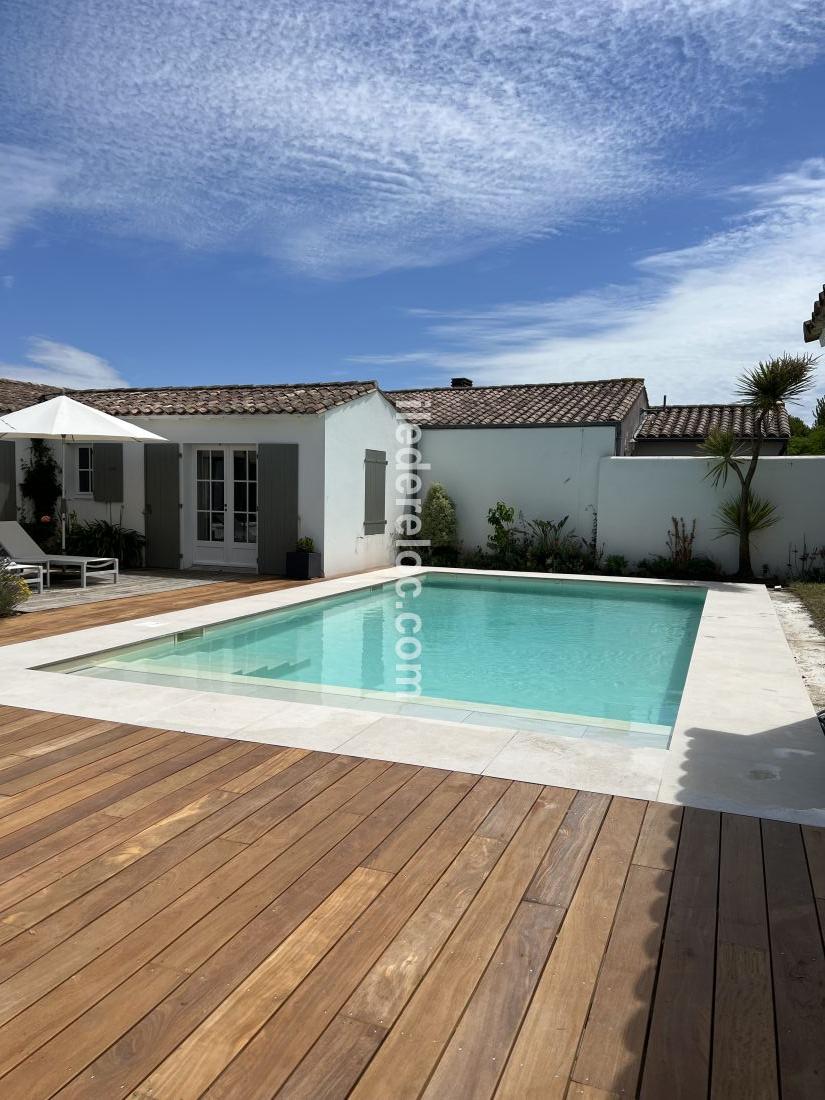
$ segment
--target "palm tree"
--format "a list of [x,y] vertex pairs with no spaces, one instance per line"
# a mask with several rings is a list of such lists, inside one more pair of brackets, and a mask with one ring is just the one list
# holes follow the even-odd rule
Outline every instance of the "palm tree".
[[792,355],[787,354],[764,361],[743,373],[738,380],[736,394],[753,412],[753,426],[749,454],[732,431],[717,429],[709,434],[701,450],[713,460],[708,475],[716,486],[725,484],[729,473],[733,472],[739,481],[738,522],[739,549],[737,579],[746,580],[753,577],[750,553],[750,535],[752,530],[753,498],[751,487],[760,456],[766,419],[784,403],[796,402],[813,387],[816,359],[812,354]]

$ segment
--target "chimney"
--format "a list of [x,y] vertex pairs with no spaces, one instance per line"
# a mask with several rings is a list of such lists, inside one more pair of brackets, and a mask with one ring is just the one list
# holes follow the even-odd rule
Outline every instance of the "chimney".
[[663,407],[667,407],[667,394],[663,395]]
[[473,386],[473,382],[472,379],[464,377],[453,377],[451,380],[451,388],[469,388]]

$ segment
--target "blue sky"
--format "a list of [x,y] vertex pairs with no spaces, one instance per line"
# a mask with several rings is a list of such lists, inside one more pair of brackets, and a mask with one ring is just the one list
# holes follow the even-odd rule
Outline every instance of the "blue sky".
[[722,400],[739,369],[774,352],[803,350],[800,325],[825,277],[825,9],[807,0],[596,0],[585,7],[562,0],[280,0],[147,0],[140,4],[112,0],[7,0],[0,9],[0,374],[75,385],[142,385],[376,377],[387,387],[442,383],[458,372],[485,383],[644,375],[653,400]]

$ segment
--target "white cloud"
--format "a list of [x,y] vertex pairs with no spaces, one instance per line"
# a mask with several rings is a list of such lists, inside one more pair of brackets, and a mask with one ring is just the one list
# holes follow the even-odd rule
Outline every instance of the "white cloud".
[[105,359],[75,347],[39,337],[31,338],[24,364],[0,363],[0,376],[70,388],[112,388],[128,384]]
[[366,357],[372,363],[429,365],[437,383],[446,374],[467,374],[478,384],[631,376],[645,376],[653,402],[665,392],[671,402],[728,400],[732,396],[733,380],[742,369],[775,353],[804,351],[801,329],[825,276],[825,159],[812,161],[764,183],[739,188],[729,196],[741,207],[728,229],[686,249],[650,255],[637,264],[638,276],[632,283],[599,287],[589,292],[551,301],[503,304],[493,310],[447,314],[417,311],[427,325],[430,347],[404,354]]
[[191,0],[183,6],[155,0],[131,7],[90,0],[66,6],[8,0],[0,44],[0,106],[11,134],[78,166],[62,187],[59,203],[113,228],[202,248],[249,248],[311,272],[370,271],[453,259],[497,242],[550,233],[582,217],[598,217],[678,176],[674,139],[718,120],[719,112],[743,112],[763,90],[765,79],[810,62],[825,40],[825,12],[819,0],[593,0],[587,5],[561,0],[393,0],[332,3],[327,0]]
[[68,173],[67,165],[58,157],[40,154],[24,148],[0,143],[0,247],[8,245],[14,234],[30,222],[37,211],[54,204],[58,196],[61,182]]

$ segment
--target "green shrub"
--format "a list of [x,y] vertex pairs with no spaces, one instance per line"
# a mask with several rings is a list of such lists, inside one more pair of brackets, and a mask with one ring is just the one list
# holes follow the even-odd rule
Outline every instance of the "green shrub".
[[457,523],[454,503],[441,484],[435,483],[428,490],[421,512],[421,539],[429,541],[434,551],[446,548],[455,548],[457,543]]
[[520,537],[521,533],[515,525],[515,509],[499,500],[494,507],[488,510],[488,523],[492,529],[488,541],[488,548],[493,558],[493,566],[505,569],[514,569],[525,568],[523,557],[523,548]]
[[96,520],[72,524],[67,534],[66,552],[70,554],[85,556],[117,557],[122,567],[138,567],[142,565],[145,537],[138,532],[104,520]]
[[[502,569],[518,571],[570,573],[590,573],[599,571],[603,552],[597,545],[595,523],[591,540],[586,540],[567,527],[569,516],[553,521],[540,519],[526,520],[521,512],[515,522],[515,509],[500,501],[488,513],[488,521],[492,529],[488,542],[488,554],[479,564],[471,565],[465,560],[467,567]],[[476,560],[481,551],[476,551]]]
[[675,564],[672,558],[664,555],[658,555],[639,561],[637,568],[638,575],[654,578],[684,580],[718,580],[721,576],[721,569],[718,563],[709,557],[692,557],[688,563],[681,567]]
[[27,584],[17,573],[8,570],[8,560],[2,560],[0,564],[0,617],[11,615],[16,607],[28,599],[31,593]]
[[314,541],[312,537],[308,536],[305,536],[298,539],[296,545],[296,550],[308,553],[314,553]]
[[613,554],[607,556],[604,561],[603,568],[603,572],[608,575],[620,576],[627,573],[629,566],[627,559],[622,554]]

